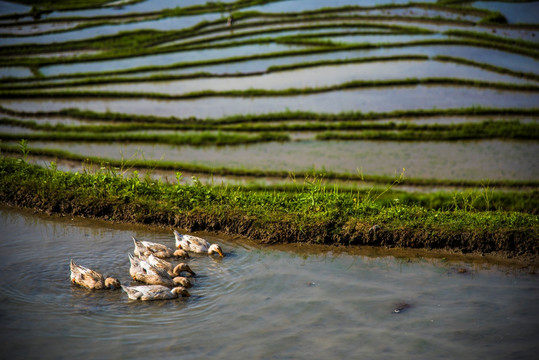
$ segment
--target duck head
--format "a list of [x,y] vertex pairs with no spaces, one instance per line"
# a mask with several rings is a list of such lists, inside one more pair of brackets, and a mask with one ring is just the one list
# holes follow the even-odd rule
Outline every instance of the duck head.
[[192,287],[192,284],[188,278],[180,276],[176,276],[178,277],[174,277],[173,280],[174,285],[180,285],[185,288],[189,288]]
[[105,284],[105,288],[114,290],[116,289],[120,289],[121,285],[120,281],[118,279],[110,277],[108,277],[107,279],[106,277],[104,284]]
[[173,273],[176,275],[180,275],[181,273],[181,272],[185,271],[189,273],[194,276],[196,275],[194,271],[192,271],[190,267],[185,263],[180,263],[174,268]]
[[190,295],[186,288],[179,286],[180,287],[176,287],[171,290],[172,293],[182,297],[189,297]]
[[185,250],[181,249],[181,245],[174,251],[173,256],[177,258],[187,259],[190,257],[188,253]]
[[208,250],[208,254],[212,255],[210,254],[216,253],[223,257],[224,255],[220,246],[216,244],[212,244],[209,248]]

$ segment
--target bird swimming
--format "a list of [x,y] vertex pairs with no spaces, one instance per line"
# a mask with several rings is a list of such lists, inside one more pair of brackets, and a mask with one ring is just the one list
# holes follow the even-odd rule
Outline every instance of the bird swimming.
[[82,286],[86,288],[94,290],[107,289],[119,289],[121,285],[119,280],[115,278],[110,277],[106,278],[101,274],[93,270],[77,264],[71,259],[70,266],[70,278],[72,283]]
[[160,258],[181,257],[185,257],[184,251],[174,251],[165,245],[153,242],[136,240],[138,239],[132,237],[135,247],[134,254],[139,257],[148,256],[152,254],[156,257]]
[[187,251],[191,251],[197,253],[206,253],[210,255],[214,253],[219,254],[222,258],[224,255],[222,250],[218,244],[211,244],[206,240],[202,238],[190,235],[181,235],[178,231],[174,230],[175,239],[176,247]]
[[172,277],[166,270],[152,265],[148,262],[142,259],[135,257],[130,254],[128,254],[131,265],[129,272],[133,279],[151,285],[159,285],[171,287],[177,285],[188,287],[192,286],[191,282],[186,278],[179,276]]
[[141,300],[145,301],[154,300],[161,300],[178,298],[179,296],[186,297],[190,296],[189,292],[183,287],[175,287],[171,289],[167,287],[159,285],[148,285],[134,286],[130,287],[122,285],[122,289],[126,292],[129,298],[133,300]]

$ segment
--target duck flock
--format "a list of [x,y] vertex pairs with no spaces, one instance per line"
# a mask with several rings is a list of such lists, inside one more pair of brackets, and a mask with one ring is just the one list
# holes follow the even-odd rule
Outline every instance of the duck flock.
[[118,279],[110,277],[106,278],[98,272],[77,264],[71,259],[70,266],[71,273],[70,278],[72,283],[92,290],[111,289],[123,289],[127,294],[129,299],[136,300],[163,300],[190,296],[188,290],[192,285],[190,278],[181,275],[186,273],[190,276],[196,276],[195,272],[184,262],[175,265],[164,259],[189,259],[189,252],[198,253],[217,254],[223,258],[224,255],[219,245],[210,243],[203,238],[182,234],[174,230],[176,250],[172,250],[165,245],[147,241],[139,241],[133,237],[134,247],[133,255],[129,253],[130,267],[129,271],[131,278],[146,285],[128,286],[122,285]]

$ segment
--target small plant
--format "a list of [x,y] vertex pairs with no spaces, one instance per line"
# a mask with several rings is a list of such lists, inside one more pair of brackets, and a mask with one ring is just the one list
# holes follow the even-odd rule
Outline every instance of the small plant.
[[21,152],[23,158],[22,158],[24,162],[27,162],[27,159],[29,152],[28,144],[28,140],[26,139],[21,139],[19,143],[19,148]]

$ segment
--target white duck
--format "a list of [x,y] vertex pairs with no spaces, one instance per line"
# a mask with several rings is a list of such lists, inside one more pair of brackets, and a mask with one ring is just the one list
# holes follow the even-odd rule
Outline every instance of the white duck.
[[186,297],[190,296],[189,292],[183,287],[175,287],[171,289],[167,287],[159,285],[147,285],[127,287],[122,285],[123,290],[127,293],[129,299],[136,300],[144,300],[142,301],[171,299],[178,298],[179,296]]
[[210,255],[214,253],[219,254],[222,258],[224,255],[222,250],[218,244],[211,244],[206,240],[202,238],[190,235],[181,235],[178,231],[174,230],[175,239],[177,248],[186,250],[187,251],[191,251],[197,253],[206,253]]
[[103,275],[93,270],[77,264],[71,259],[70,266],[70,278],[72,283],[94,290],[107,289],[119,289],[121,285],[119,280],[115,278],[110,277],[105,279]]
[[178,251],[179,249],[175,251],[169,248],[165,245],[153,242],[145,241],[140,241],[132,237],[135,247],[134,254],[139,257],[148,256],[152,254],[156,257],[160,258],[181,257],[185,257],[185,251]]

